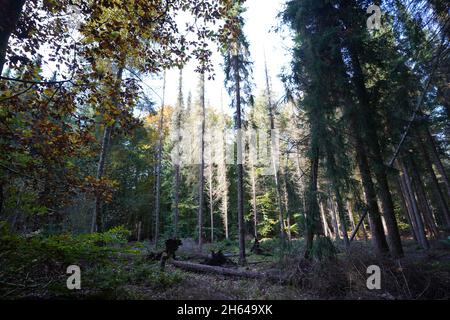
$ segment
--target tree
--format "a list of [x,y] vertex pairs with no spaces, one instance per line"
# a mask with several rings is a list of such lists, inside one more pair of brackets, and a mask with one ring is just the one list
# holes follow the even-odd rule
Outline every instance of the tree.
[[244,10],[241,1],[236,1],[235,5],[230,12],[233,17],[237,20],[237,25],[231,38],[229,43],[225,43],[223,50],[224,54],[225,84],[228,88],[229,94],[233,96],[233,104],[236,110],[235,117],[235,122],[237,153],[237,162],[236,166],[237,182],[237,203],[239,243],[239,260],[240,264],[245,264],[246,259],[245,250],[245,236],[244,213],[244,189],[243,154],[242,107],[245,103],[252,101],[251,95],[249,78],[250,72],[250,66],[248,44],[242,30],[244,23],[242,16]]

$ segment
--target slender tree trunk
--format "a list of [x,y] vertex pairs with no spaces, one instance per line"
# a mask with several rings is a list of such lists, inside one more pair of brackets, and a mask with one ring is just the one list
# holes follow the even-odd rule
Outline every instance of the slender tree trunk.
[[[221,147],[218,168],[218,178],[220,189],[221,211],[224,228],[225,238],[229,240],[228,221],[228,191],[227,168],[227,163],[226,159],[227,154],[226,127],[226,122],[221,115],[220,127],[221,131],[221,140],[220,138]],[[221,92],[221,109],[222,113],[224,112],[223,101],[223,97]]]
[[[356,156],[359,170],[361,175],[366,203],[368,207],[370,224],[373,244],[377,253],[382,255],[387,253],[389,249],[387,243],[381,219],[374,186],[372,179],[367,157],[364,147],[364,144],[359,133],[360,132],[354,132],[354,136],[356,152]],[[351,121],[350,126],[353,128],[358,128],[359,124],[355,120],[354,115],[350,116]]]
[[428,151],[424,143],[420,140],[419,142],[421,147],[424,160],[424,164],[431,178],[432,188],[436,202],[437,202],[440,208],[440,212],[446,227],[450,227],[450,213],[443,193],[441,189],[437,178],[433,168],[432,163],[429,156]]
[[313,245],[314,235],[316,234],[320,235],[321,233],[319,213],[319,208],[317,196],[318,173],[319,163],[319,148],[315,147],[313,151],[313,155],[311,159],[311,169],[307,200],[306,223],[306,228],[305,241],[306,239],[305,259],[310,259],[312,251]]
[[334,201],[330,193],[329,192],[328,205],[329,211],[332,218],[332,222],[334,231],[334,239],[337,241],[341,239],[340,236],[340,232],[338,220],[338,216],[337,216],[334,204]]
[[433,236],[436,240],[439,236],[439,232],[436,225],[432,214],[431,209],[428,203],[422,180],[418,172],[417,166],[414,160],[410,156],[411,171],[413,179],[413,183],[415,186],[419,207],[420,207],[423,215],[425,224],[428,230]]
[[154,235],[155,247],[156,249],[158,247],[160,223],[160,214],[161,182],[162,160],[162,149],[164,130],[163,126],[164,124],[165,99],[166,81],[166,71],[164,71],[163,80],[163,94],[161,104],[160,117],[159,122],[158,133],[157,156],[156,179],[156,190],[155,213],[155,231]]
[[211,225],[210,234],[210,240],[212,244],[214,241],[214,212],[213,191],[213,168],[214,164],[213,163],[212,146],[210,144],[209,149],[209,162],[210,160],[209,167],[208,177],[209,197],[210,217],[210,227]]
[[406,193],[407,195],[406,189],[400,176],[397,176],[397,192],[399,196],[402,209],[410,227],[412,235],[414,240],[419,243],[419,239],[417,235],[417,227],[414,222],[413,217],[412,209],[410,206],[409,201],[406,200]]
[[323,201],[320,201],[320,209],[323,226],[323,231],[324,229],[325,236],[330,237],[332,236],[332,233],[329,226],[327,221],[325,212],[324,205]]
[[251,174],[252,195],[252,200],[254,224],[254,233],[255,239],[258,239],[258,232],[257,228],[258,224],[258,213],[257,209],[256,190],[256,175],[254,163],[252,154],[251,156],[250,154],[251,160],[250,158]]
[[180,168],[181,154],[180,150],[181,136],[181,116],[183,105],[183,70],[184,69],[180,68],[179,73],[179,77],[178,98],[177,105],[175,113],[175,129],[176,133],[175,142],[175,158],[176,156],[174,167],[174,200],[173,223],[173,237],[176,238],[178,237],[178,230],[179,208],[179,193],[181,176]]
[[273,136],[275,128],[275,122],[273,112],[273,107],[272,102],[270,85],[267,64],[265,64],[266,90],[270,125],[271,133],[270,131],[271,147],[271,155],[273,171],[276,190],[276,194],[277,200],[279,217],[280,235],[281,242],[284,244],[285,239],[284,216],[285,216],[282,201],[281,192],[281,188],[278,173],[277,157],[278,153],[275,146],[275,140],[277,138]]
[[203,243],[203,220],[204,198],[204,183],[205,185],[204,177],[205,159],[204,161],[205,143],[205,123],[206,117],[205,94],[205,76],[202,72],[200,79],[200,100],[202,116],[201,117],[201,133],[200,154],[199,177],[199,181],[198,200],[199,198],[198,207],[198,245],[201,252]]
[[286,219],[287,225],[287,232],[288,240],[290,241],[292,240],[291,227],[291,219],[289,207],[289,201],[288,184],[289,170],[288,166],[289,158],[289,154],[286,149],[286,154],[285,163],[283,171],[284,182],[283,189],[284,187],[283,193],[284,191],[284,206],[286,210],[286,215],[287,215]]
[[447,194],[450,199],[450,183],[445,169],[440,159],[436,146],[434,139],[429,130],[428,128],[425,132],[425,137],[428,145],[431,151],[432,157],[432,158],[437,169],[443,180],[444,184],[446,187]]
[[228,216],[228,187],[227,176],[226,153],[226,141],[225,132],[223,132],[222,143],[223,147],[221,151],[221,161],[219,171],[220,175],[221,197],[221,202],[223,222],[224,226],[225,238],[229,239]]
[[418,209],[410,177],[406,167],[402,159],[396,162],[398,162],[402,172],[401,177],[403,183],[404,188],[406,191],[406,195],[405,195],[411,209],[411,213],[414,213],[411,217],[412,222],[415,227],[416,231],[416,235],[421,245],[424,249],[428,249],[429,245],[427,240],[422,218]]
[[[105,165],[112,132],[112,126],[106,125],[104,130],[101,147],[100,155],[98,164],[96,180],[100,180],[104,177]],[[92,219],[91,232],[103,232],[102,215],[102,208],[103,204],[100,195],[96,195],[95,201],[95,205]],[[113,98],[113,102],[117,107],[118,101],[116,97],[119,93],[122,77],[124,67],[119,65],[115,87],[115,95]]]
[[[97,173],[97,180],[102,179],[105,170],[104,169],[107,155],[107,151],[110,143],[110,139],[112,128],[111,126],[106,126],[104,130],[102,141],[100,156],[98,164]],[[91,232],[102,232],[102,200],[98,194],[95,200],[95,204],[92,223]]]
[[239,55],[240,49],[238,41],[236,44],[234,60],[234,69],[235,87],[236,120],[237,140],[237,202],[239,242],[239,263],[242,265],[246,263],[245,242],[244,208],[243,169],[243,152],[242,129],[241,100],[241,95],[239,67]]
[[8,45],[9,40],[12,33],[15,29],[21,15],[25,0],[0,0],[0,64],[0,76],[2,73],[5,62]]
[[352,234],[355,231],[356,227],[354,217],[352,204],[349,199],[348,201],[347,199],[347,207],[350,221],[352,229]]

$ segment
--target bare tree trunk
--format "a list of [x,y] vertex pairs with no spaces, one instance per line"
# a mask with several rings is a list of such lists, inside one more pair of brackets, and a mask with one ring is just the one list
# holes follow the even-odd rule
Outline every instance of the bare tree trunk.
[[242,265],[246,263],[245,242],[244,208],[244,200],[243,177],[243,157],[242,126],[241,103],[241,94],[239,68],[239,54],[240,50],[239,43],[236,42],[234,61],[234,76],[236,88],[235,89],[236,118],[237,142],[237,202],[239,242],[239,263]]
[[355,231],[356,227],[354,217],[352,204],[349,199],[348,201],[347,199],[347,208],[349,216],[352,229],[352,234]]
[[411,170],[413,179],[413,183],[415,186],[416,193],[419,206],[421,209],[424,218],[425,224],[428,230],[433,236],[436,240],[439,236],[439,232],[436,225],[429,205],[427,199],[422,180],[418,172],[418,170],[414,160],[410,157]]
[[222,143],[223,143],[223,147],[221,151],[222,155],[221,161],[219,169],[220,178],[221,194],[221,202],[223,221],[224,224],[225,238],[229,239],[228,216],[228,191],[227,172],[226,157],[225,153],[226,145],[226,139],[225,134],[223,134]]
[[444,184],[446,187],[447,194],[450,199],[450,183],[445,169],[440,159],[436,146],[434,139],[429,130],[428,128],[425,133],[425,135],[427,143],[431,150],[432,158],[437,169],[443,180]]
[[137,227],[138,231],[137,229],[137,241],[140,242],[141,240],[141,235],[142,223],[140,220]]
[[200,77],[200,100],[202,116],[201,117],[201,129],[200,158],[199,173],[198,208],[198,245],[201,252],[203,244],[203,218],[204,196],[204,183],[205,185],[204,177],[205,159],[204,161],[205,143],[205,123],[206,117],[205,94],[205,76],[203,72]]
[[214,213],[213,192],[213,162],[212,157],[213,159],[212,152],[212,146],[209,146],[210,155],[209,160],[210,161],[209,168],[208,178],[209,194],[210,217],[210,223],[211,227],[210,234],[211,243],[215,242],[214,241]]
[[[373,243],[377,254],[385,254],[389,250],[386,239],[377,202],[376,195],[366,154],[361,138],[358,132],[355,132],[355,138],[357,161],[362,180],[364,191],[365,199],[369,212],[369,218]],[[355,128],[359,126],[357,122],[351,121],[351,126]]]
[[270,125],[271,133],[270,131],[271,147],[271,155],[273,171],[276,190],[276,194],[277,200],[279,217],[280,235],[281,242],[284,243],[285,239],[284,216],[285,216],[282,202],[281,193],[281,188],[279,180],[278,171],[277,161],[276,157],[277,155],[277,151],[275,148],[275,137],[273,136],[275,127],[275,122],[273,112],[273,107],[272,102],[270,85],[267,64],[265,64],[266,90]]
[[428,151],[423,141],[419,140],[419,141],[424,159],[424,163],[427,170],[431,178],[432,186],[433,191],[435,199],[438,204],[440,208],[441,215],[446,227],[450,227],[450,213],[443,193],[441,189],[437,178],[433,168],[432,163],[429,156]]
[[164,71],[163,80],[163,94],[161,104],[160,117],[159,121],[158,134],[157,157],[156,178],[156,192],[155,215],[155,231],[154,236],[155,248],[157,248],[159,239],[160,219],[160,208],[161,186],[161,181],[162,159],[162,149],[164,130],[163,126],[164,122],[165,97],[166,83],[166,71]]
[[[100,156],[98,164],[97,174],[96,179],[101,180],[104,174],[104,170],[107,154],[107,150],[109,146],[110,139],[112,128],[111,126],[106,126],[104,130],[102,141]],[[102,200],[99,195],[96,195],[95,204],[92,223],[91,232],[102,232]]]
[[[221,137],[220,141],[221,145],[218,168],[218,179],[220,196],[221,204],[221,211],[224,228],[225,238],[229,240],[228,221],[228,189],[226,152],[227,148],[226,133],[226,122],[222,116],[220,121]],[[222,113],[224,112],[222,91],[221,94],[221,109]]]
[[402,210],[407,219],[408,223],[410,227],[413,238],[418,244],[419,242],[419,238],[417,234],[417,225],[416,227],[415,222],[412,218],[414,214],[410,205],[409,201],[406,200],[406,196],[407,192],[401,177],[399,175],[396,180],[397,180],[397,188],[398,192],[397,192],[400,198],[400,202],[402,207]]
[[340,233],[337,215],[336,212],[332,197],[331,196],[329,192],[328,194],[328,206],[332,222],[334,237],[335,240],[340,240]]
[[258,232],[257,228],[258,224],[258,213],[257,209],[256,190],[256,175],[253,158],[250,154],[251,160],[250,158],[251,174],[252,195],[252,200],[254,224],[254,233],[255,239],[258,239]]
[[177,105],[175,113],[175,130],[176,134],[175,141],[175,158],[176,156],[174,167],[174,201],[173,224],[173,237],[176,238],[178,237],[178,230],[179,208],[179,202],[180,176],[180,161],[181,154],[180,150],[181,136],[181,117],[183,105],[183,70],[184,69],[180,68],[179,73],[179,77],[178,98]]
[[[104,177],[105,166],[112,130],[112,126],[106,125],[104,130],[99,160],[98,164],[96,180],[100,180]],[[96,195],[95,201],[95,205],[92,219],[91,232],[103,232],[102,215],[102,200],[100,195]],[[113,98],[113,103],[117,106],[118,102],[117,98],[120,88],[124,66],[120,64],[118,71],[114,90],[116,95]]]
[[318,203],[317,194],[319,159],[319,148],[315,147],[313,151],[313,155],[311,161],[311,170],[307,198],[306,225],[306,233],[305,237],[306,243],[305,253],[304,257],[307,259],[311,258],[314,236],[316,234],[320,235],[322,231],[320,227],[319,207]]
[[322,221],[324,233],[325,233],[325,236],[330,237],[332,236],[332,233],[328,224],[326,217],[323,201],[320,201],[320,209]]
[[283,193],[284,191],[284,204],[286,211],[287,215],[286,219],[287,227],[287,232],[288,240],[290,241],[292,240],[291,227],[291,219],[289,207],[289,200],[288,185],[289,167],[288,169],[289,154],[287,151],[286,154],[284,169],[283,172],[284,182],[283,189],[284,187]]
[[0,0],[0,58],[0,76],[2,73],[5,62],[8,45],[9,40],[12,33],[15,29],[17,24],[24,5],[26,0]]
[[411,209],[411,213],[414,215],[411,217],[412,223],[415,227],[416,231],[416,234],[420,244],[424,249],[428,249],[429,245],[427,240],[422,218],[418,209],[410,177],[406,167],[403,160],[397,161],[401,168],[402,173],[401,178],[403,182],[404,189],[407,191],[405,195]]

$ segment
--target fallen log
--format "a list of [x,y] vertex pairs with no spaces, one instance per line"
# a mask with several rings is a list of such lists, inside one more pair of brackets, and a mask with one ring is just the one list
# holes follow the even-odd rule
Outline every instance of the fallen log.
[[264,273],[251,271],[239,270],[217,266],[212,266],[199,264],[188,262],[183,261],[171,260],[170,263],[174,266],[188,271],[210,273],[231,276],[248,278],[255,279],[265,279],[275,281],[283,281],[282,278],[273,274]]

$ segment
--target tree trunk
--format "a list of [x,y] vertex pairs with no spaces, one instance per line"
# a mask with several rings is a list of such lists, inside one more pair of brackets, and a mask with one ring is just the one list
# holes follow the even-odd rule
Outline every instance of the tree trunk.
[[162,149],[164,130],[163,126],[164,122],[165,99],[166,81],[166,71],[164,71],[163,80],[163,94],[161,104],[160,117],[159,121],[158,134],[157,157],[156,180],[156,192],[155,215],[155,235],[154,233],[155,248],[157,248],[159,239],[160,219],[160,209],[161,187],[161,181],[162,159]]
[[181,116],[183,105],[183,70],[184,69],[180,68],[179,73],[179,77],[178,98],[177,105],[175,113],[175,129],[176,133],[175,142],[175,158],[176,156],[174,167],[174,200],[173,223],[173,237],[176,238],[178,237],[178,230],[179,208],[179,202],[180,176],[180,161],[181,153],[180,149],[181,137]]
[[283,172],[284,182],[283,189],[284,187],[283,193],[284,191],[284,206],[286,210],[287,218],[286,216],[287,228],[287,232],[288,240],[290,241],[292,240],[290,215],[289,204],[288,183],[288,177],[289,173],[288,168],[289,153],[287,151],[286,154],[284,169]]
[[213,191],[213,164],[212,147],[210,144],[209,149],[209,162],[210,160],[209,167],[208,177],[209,197],[210,217],[210,227],[211,225],[210,234],[210,240],[212,244],[214,241],[214,212]]
[[445,198],[441,189],[435,173],[429,156],[428,151],[423,141],[419,140],[420,145],[421,147],[424,160],[424,164],[431,178],[432,185],[432,189],[434,194],[435,200],[438,204],[440,208],[440,212],[446,227],[450,227],[450,214]]
[[[97,173],[97,177],[96,175],[97,180],[102,179],[105,170],[104,170],[107,154],[107,152],[109,145],[112,128],[111,126],[106,126],[104,130],[102,141],[100,156],[98,164]],[[95,204],[91,229],[91,232],[102,232],[102,200],[99,195],[96,195]]]
[[352,229],[352,234],[355,231],[356,227],[354,217],[352,204],[348,199],[347,201],[347,208],[351,225]]
[[217,266],[212,266],[200,264],[193,263],[189,262],[172,260],[170,263],[174,266],[181,269],[189,271],[207,273],[219,274],[219,275],[239,277],[255,279],[263,279],[274,280],[278,282],[282,280],[281,277],[273,275],[267,273],[263,273],[251,271],[237,270],[232,268],[228,268]]
[[276,156],[278,155],[275,146],[275,139],[278,138],[273,136],[275,127],[275,121],[273,113],[273,107],[272,102],[270,85],[267,64],[265,64],[266,91],[267,96],[268,110],[270,123],[270,127],[271,131],[269,136],[271,141],[271,156],[274,178],[278,208],[279,219],[280,235],[280,239],[283,245],[285,240],[284,216],[285,216],[282,202],[281,193],[281,188],[279,180],[277,160]]
[[332,197],[331,196],[329,192],[328,196],[329,195],[327,202],[328,202],[328,210],[329,210],[332,222],[334,238],[336,241],[341,240],[340,235],[338,220]]
[[434,139],[429,130],[430,129],[426,129],[425,134],[425,136],[427,143],[430,148],[432,156],[432,158],[437,169],[443,180],[444,184],[446,187],[447,194],[450,199],[450,183],[445,169],[440,159],[436,146]]
[[428,203],[422,180],[418,172],[417,166],[414,160],[410,156],[409,161],[411,165],[411,170],[413,179],[413,183],[416,191],[418,203],[424,218],[425,224],[428,230],[432,236],[436,239],[439,237],[439,232],[436,225],[432,214],[431,209]]
[[[111,135],[113,127],[109,125],[107,125],[104,130],[102,141],[101,150],[98,164],[96,180],[100,180],[104,177],[105,166],[108,150],[110,143]],[[95,204],[93,215],[91,228],[91,232],[103,232],[102,215],[102,200],[100,195],[96,195]],[[118,71],[114,90],[115,95],[119,92],[121,83],[124,66],[120,65]],[[114,106],[118,104],[117,96],[114,95],[113,100]]]
[[399,160],[398,163],[402,171],[401,178],[403,182],[404,189],[406,190],[406,199],[410,206],[412,215],[411,219],[414,226],[415,224],[416,234],[420,244],[424,249],[428,249],[429,245],[427,240],[422,218],[418,209],[410,177],[405,164],[404,164],[403,160]]
[[[387,253],[389,250],[384,232],[376,196],[374,185],[372,179],[367,157],[366,153],[364,149],[364,145],[359,132],[354,132],[356,155],[358,166],[361,176],[365,197],[365,201],[368,207],[370,224],[373,244],[377,253],[382,255]],[[354,116],[351,116],[351,122],[350,126],[353,128],[358,128],[359,124],[355,121]]]
[[255,239],[258,239],[258,232],[257,228],[258,224],[258,214],[257,210],[256,191],[256,174],[254,164],[253,157],[254,156],[250,155],[251,159],[250,158],[251,174],[252,195],[253,216],[254,228],[254,235]]
[[402,209],[410,227],[413,238],[416,242],[420,244],[419,242],[419,238],[417,234],[417,227],[414,222],[413,218],[412,218],[414,214],[411,207],[410,206],[409,201],[406,200],[406,196],[407,192],[403,182],[400,176],[397,176],[397,192],[399,196]]
[[205,159],[204,161],[205,143],[205,123],[206,117],[205,94],[205,75],[203,72],[200,77],[200,95],[201,113],[202,111],[201,120],[201,128],[200,157],[199,174],[198,205],[198,245],[201,252],[203,243],[203,218],[204,196],[204,183],[205,185],[204,177]]
[[20,17],[23,7],[25,3],[25,0],[0,0],[0,58],[0,76],[2,73],[5,62],[8,45],[9,40],[12,33],[15,29]]
[[320,227],[319,208],[317,196],[318,173],[319,161],[319,148],[315,146],[311,160],[311,170],[307,198],[306,225],[306,233],[305,238],[306,242],[305,255],[305,259],[310,259],[312,251],[313,245],[314,235],[321,233]]
[[239,67],[239,55],[240,49],[239,42],[236,42],[236,48],[234,59],[234,76],[236,88],[235,89],[236,118],[237,142],[237,202],[239,242],[239,263],[242,265],[246,263],[245,242],[244,208],[243,169],[243,156],[242,126],[241,103],[241,95]]
[[328,224],[326,217],[323,201],[320,201],[320,209],[322,221],[324,233],[325,233],[325,236],[330,237],[332,236],[332,233]]
[[396,257],[402,257],[403,251],[399,232],[394,210],[394,207],[388,183],[387,175],[381,153],[378,136],[374,123],[373,114],[365,85],[364,75],[361,67],[359,59],[354,46],[350,45],[348,48],[352,62],[354,74],[353,79],[360,106],[361,115],[363,122],[366,126],[365,130],[367,135],[367,144],[372,152],[373,160],[373,168],[378,184],[379,195],[383,208],[383,214],[388,232],[388,237],[391,253]]

